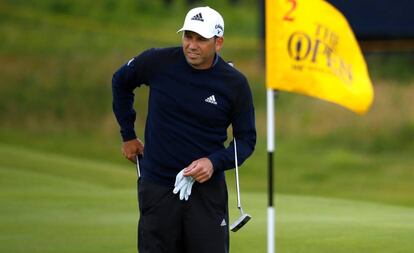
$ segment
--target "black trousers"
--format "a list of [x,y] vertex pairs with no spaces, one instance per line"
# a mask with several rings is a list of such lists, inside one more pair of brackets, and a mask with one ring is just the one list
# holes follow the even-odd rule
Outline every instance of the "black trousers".
[[145,181],[141,178],[138,184],[138,196],[140,215],[138,227],[138,253],[229,253],[228,200],[228,196],[226,184],[224,180],[210,180],[201,184],[196,182],[193,186],[191,195],[188,201],[184,201],[180,200],[178,195],[172,194],[173,186],[167,187]]

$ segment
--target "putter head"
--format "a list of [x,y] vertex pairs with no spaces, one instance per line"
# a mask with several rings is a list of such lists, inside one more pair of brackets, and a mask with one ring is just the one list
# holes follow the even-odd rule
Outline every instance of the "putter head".
[[246,224],[251,218],[252,217],[248,214],[242,214],[236,221],[231,224],[230,229],[232,232],[236,232]]

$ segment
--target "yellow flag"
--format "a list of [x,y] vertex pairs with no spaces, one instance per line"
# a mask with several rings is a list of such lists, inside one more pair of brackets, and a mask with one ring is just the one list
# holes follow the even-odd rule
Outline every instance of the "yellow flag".
[[322,0],[266,0],[266,83],[269,88],[304,94],[326,100],[343,106],[359,114],[366,113],[373,101],[373,89],[368,73],[366,64],[354,35],[345,17],[330,4]]

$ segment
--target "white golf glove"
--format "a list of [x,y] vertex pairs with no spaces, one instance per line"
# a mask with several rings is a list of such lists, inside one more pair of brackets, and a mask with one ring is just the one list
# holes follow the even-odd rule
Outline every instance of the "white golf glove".
[[184,169],[177,174],[176,179],[174,186],[175,187],[173,191],[174,194],[176,194],[179,192],[180,192],[179,196],[180,200],[185,200],[186,202],[189,198],[189,197],[191,194],[192,187],[195,181],[191,176],[185,176],[183,175],[184,171]]

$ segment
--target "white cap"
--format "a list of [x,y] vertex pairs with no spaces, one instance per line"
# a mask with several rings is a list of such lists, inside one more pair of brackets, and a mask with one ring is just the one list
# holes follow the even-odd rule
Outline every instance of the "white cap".
[[217,11],[207,6],[205,7],[199,7],[191,9],[186,15],[183,27],[177,32],[187,31],[191,31],[195,32],[199,34],[205,38],[209,39],[215,36],[222,37],[224,34],[224,21],[221,15]]

